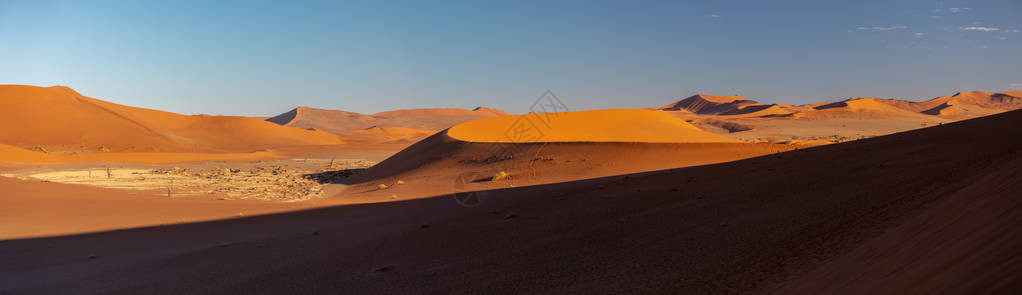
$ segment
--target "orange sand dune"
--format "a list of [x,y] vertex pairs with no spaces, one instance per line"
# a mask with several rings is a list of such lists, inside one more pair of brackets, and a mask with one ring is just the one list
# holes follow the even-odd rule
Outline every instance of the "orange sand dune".
[[952,96],[935,98],[929,102],[928,106],[939,102],[940,103],[921,112],[932,115],[956,117],[973,117],[987,115],[1010,110],[1018,109],[1022,108],[1022,96],[1017,92],[995,93],[994,94],[980,91],[975,91],[966,93],[959,93]]
[[[1022,197],[1022,129],[1022,110],[885,136],[716,164],[535,186],[504,187],[487,191],[486,201],[474,207],[461,207],[448,193],[429,198],[373,204],[352,205],[236,219],[34,239],[0,240],[0,289],[0,293],[208,293],[481,294],[552,293],[813,294],[899,294],[910,293],[1011,294],[1022,287],[1022,263],[1018,263],[1022,246]],[[419,186],[450,187],[450,179],[423,177],[394,187],[399,197]],[[177,207],[157,208],[125,205],[127,220],[148,211],[175,213],[190,209]],[[436,145],[418,151],[409,147],[408,167],[416,165],[413,155],[443,154],[450,145]],[[589,165],[578,150],[570,163],[557,158],[570,155],[565,148],[548,167]],[[79,216],[69,214],[47,222],[74,222]],[[27,206],[18,208],[18,213],[41,208]],[[442,170],[444,163],[422,165]],[[448,140],[448,144],[482,145]]]
[[902,111],[902,109],[898,108],[882,102],[874,98],[854,98],[847,100],[814,107],[813,109],[817,110],[842,109],[852,111],[888,111],[893,112]]
[[699,114],[722,114],[732,112],[737,112],[741,107],[759,105],[758,102],[744,98],[740,96],[719,96],[703,94],[698,94],[662,107],[659,109],[668,111],[687,110]]
[[376,143],[399,143],[410,144],[422,139],[432,134],[436,133],[436,131],[415,129],[402,127],[381,127],[375,126],[367,129],[352,131],[338,135],[345,140],[345,142],[353,144]]
[[905,112],[929,115],[964,118],[980,116],[1022,108],[1022,91],[1011,91],[1000,93],[991,93],[978,91],[934,98],[930,100],[918,102],[896,99],[868,98],[852,98],[838,102],[809,104],[797,106],[789,105],[766,105],[738,96],[719,96],[698,94],[658,109],[666,111],[675,111],[686,110],[699,115],[716,115],[730,117],[787,117],[780,115],[792,114],[796,116],[809,118],[816,117],[829,117],[845,115],[853,115],[858,116],[864,113],[886,113],[891,116],[905,116]]
[[894,117],[917,116],[924,116],[924,114],[914,112],[897,107],[874,98],[854,98],[843,101],[820,105],[795,113],[793,117],[800,118],[819,118],[838,117],[853,116],[857,118],[866,117]]
[[925,101],[917,102],[893,99],[867,98],[874,101],[909,111],[923,114],[950,117],[976,117],[1022,108],[1022,97],[1019,92],[990,93],[981,91],[972,91],[948,96],[944,96]]
[[908,116],[920,114],[925,115],[959,119],[983,116],[1022,108],[1022,97],[1014,96],[1009,93],[990,93],[979,91],[960,93],[950,96],[944,96],[921,102],[915,102],[896,99],[866,98],[854,98],[834,103],[813,105],[801,112],[796,113],[795,117],[812,118],[841,116],[842,114],[860,116],[867,114],[874,116]]
[[975,91],[964,93],[960,93],[950,96],[944,96],[925,101],[916,102],[897,99],[867,98],[856,98],[834,103],[812,106],[816,110],[835,109],[839,108],[854,111],[881,111],[894,112],[898,109],[921,114],[952,117],[977,117],[1022,108],[1022,99],[1017,92],[991,93],[980,91]]
[[374,117],[383,118],[389,118],[407,116],[415,117],[416,116],[436,116],[440,117],[453,116],[464,116],[468,115],[473,116],[487,116],[492,117],[509,115],[507,113],[496,109],[484,107],[478,107],[478,108],[471,110],[452,108],[415,109],[387,111],[373,114]]
[[[687,121],[706,131],[727,136],[749,142],[781,142],[805,144],[815,144],[839,142],[899,132],[1018,109],[1022,109],[1022,92],[993,93],[974,91],[917,102],[897,99],[868,98],[853,98],[836,102],[828,102],[801,105],[759,104],[733,97],[697,96],[675,104],[701,106],[695,101],[722,102],[714,112],[704,111],[697,113],[670,105],[660,109],[671,115]],[[731,101],[746,102],[740,105],[724,105]]]
[[52,162],[54,156],[52,155],[37,151],[33,151],[21,148],[3,144],[0,144],[0,163],[5,162]]
[[5,109],[5,115],[0,117],[0,124],[19,127],[0,129],[0,143],[23,147],[42,146],[52,152],[98,152],[105,147],[104,151],[121,152],[249,152],[273,147],[288,146],[338,144],[342,142],[337,136],[326,132],[284,127],[271,123],[247,117],[219,116],[189,116],[154,110],[130,107],[102,101],[84,96],[67,87],[43,87],[12,85],[0,85],[0,108]]
[[400,110],[384,112],[370,115],[344,111],[320,109],[307,107],[300,107],[267,120],[281,125],[305,128],[313,128],[339,134],[374,127],[400,127],[424,130],[438,130],[448,128],[459,123],[478,119],[509,115],[502,111],[489,108],[477,108],[473,110],[449,108]]
[[788,115],[799,112],[805,109],[804,107],[782,104],[773,104],[767,105],[758,104],[754,105],[747,105],[739,107],[736,109],[719,114],[723,116],[740,117],[758,117],[781,116]]
[[638,109],[615,109],[609,110],[583,111],[554,114],[532,114],[498,117],[473,121],[457,125],[449,129],[447,134],[454,139],[471,142],[650,142],[700,143],[713,142],[737,142],[737,140],[703,131],[684,121],[662,112]]
[[[498,183],[496,187],[543,184],[670,168],[723,162],[797,149],[801,145],[741,143],[726,137],[702,131],[688,123],[659,111],[632,109],[584,111],[551,114],[532,114],[498,117],[462,123],[418,142],[348,180],[358,194],[349,194],[342,197],[354,202],[386,201],[392,195],[408,197],[450,192],[451,182],[426,185],[421,183],[420,179],[453,180],[464,173],[492,176],[495,172],[503,171],[510,174],[512,181]],[[543,135],[513,143],[506,132],[524,124],[535,129],[525,133]],[[380,183],[391,187],[386,190],[374,190]],[[411,185],[394,186],[399,179]]]

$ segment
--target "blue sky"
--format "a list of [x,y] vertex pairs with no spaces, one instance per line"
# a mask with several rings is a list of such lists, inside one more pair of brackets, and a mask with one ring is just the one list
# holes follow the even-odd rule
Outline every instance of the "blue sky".
[[858,96],[892,97],[916,100],[973,90],[1002,91],[1022,88],[1022,1],[707,1],[703,2],[579,1],[448,2],[444,1],[308,2],[293,4],[283,2],[169,1],[0,1],[0,84],[67,85],[86,95],[123,104],[190,114],[275,115],[299,105],[370,113],[404,108],[490,106],[516,113],[526,112],[531,102],[549,88],[573,109],[659,106],[696,93],[725,95],[738,94],[764,102],[800,104]]

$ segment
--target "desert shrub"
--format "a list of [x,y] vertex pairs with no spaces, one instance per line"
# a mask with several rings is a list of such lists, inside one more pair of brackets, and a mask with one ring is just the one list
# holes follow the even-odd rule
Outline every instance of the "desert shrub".
[[101,152],[110,152],[110,149],[107,147],[105,146],[101,146],[97,149]]
[[401,180],[397,180],[395,184],[400,185],[400,184],[404,184],[405,182]]
[[701,122],[701,123],[721,128],[726,130],[730,133],[734,133],[739,132],[751,130],[755,129],[753,126],[732,122],[721,120],[712,119],[708,119]]
[[383,184],[378,184],[377,187],[378,191],[379,190],[387,189],[388,187],[387,185]]
[[755,129],[751,126],[736,123],[730,122],[725,122],[727,123],[723,123],[720,127],[726,129],[730,133],[731,133],[746,131]]
[[501,171],[497,173],[492,177],[491,181],[498,181],[506,178],[510,175],[508,173],[504,171]]
[[48,154],[49,153],[47,149],[40,145],[38,145],[31,147],[30,150],[43,152]]

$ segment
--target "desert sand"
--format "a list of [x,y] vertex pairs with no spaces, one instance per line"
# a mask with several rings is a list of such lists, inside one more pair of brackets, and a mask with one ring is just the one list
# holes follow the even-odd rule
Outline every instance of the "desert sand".
[[337,110],[330,110],[305,107],[299,107],[266,120],[280,125],[323,130],[334,133],[343,133],[377,127],[402,127],[423,130],[439,130],[448,128],[462,122],[485,118],[509,115],[502,111],[490,108],[480,107],[472,110],[451,108],[421,109],[401,110],[382,112],[370,115]]
[[885,136],[780,153],[725,163],[489,191],[487,201],[473,207],[460,206],[448,195],[393,202],[330,207],[279,214],[56,237],[11,240],[0,243],[3,292],[25,293],[244,292],[443,293],[608,292],[685,290],[694,293],[806,293],[917,292],[1004,293],[1022,287],[1016,248],[1022,244],[1019,206],[1022,136],[1008,126],[1022,125],[1022,112],[1016,111]]
[[748,142],[763,142],[820,145],[872,137],[947,123],[1022,108],[1022,92],[1010,91],[995,93],[973,91],[916,102],[896,99],[868,98],[851,98],[841,101],[798,105],[776,104],[762,104],[754,100],[738,96],[718,96],[702,94],[695,95],[657,109],[687,121],[704,130]]
[[692,143],[715,142],[737,142],[736,140],[703,131],[681,120],[661,112],[637,109],[617,109],[613,110],[580,111],[557,114],[533,114],[498,117],[472,121],[454,126],[448,131],[448,135],[456,139],[473,142],[522,143],[541,142],[685,142]]
[[365,129],[345,132],[339,135],[348,143],[354,144],[381,143],[411,144],[437,132],[433,130],[424,130],[398,126],[392,127],[384,127],[375,126]]
[[0,293],[605,293],[644,292],[729,293],[1005,293],[1022,288],[1018,249],[1022,244],[1018,193],[1022,185],[1022,136],[1014,126],[1022,124],[1020,92],[968,92],[921,102],[868,98],[802,105],[767,105],[739,96],[697,95],[657,109],[622,109],[515,115],[488,108],[399,110],[370,115],[302,107],[276,117],[192,116],[124,106],[86,97],[68,88],[2,85],[0,103],[10,112],[0,122],[11,126],[0,133],[0,255]]
[[83,96],[68,87],[41,87],[14,85],[0,85],[0,108],[10,111],[0,118],[0,124],[19,128],[4,128],[0,133],[4,144],[19,146],[40,146],[51,152],[82,153],[106,151],[113,152],[251,152],[275,146],[327,145],[343,143],[336,135],[325,132],[282,127],[272,123],[246,117],[194,115],[188,116],[165,112],[119,105]]

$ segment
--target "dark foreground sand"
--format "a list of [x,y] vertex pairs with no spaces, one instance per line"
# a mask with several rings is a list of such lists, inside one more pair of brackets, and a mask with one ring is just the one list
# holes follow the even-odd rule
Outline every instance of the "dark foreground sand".
[[0,241],[0,293],[534,293],[618,293],[631,292],[706,293],[765,292],[788,293],[1005,293],[1022,287],[1022,172],[1022,110],[915,131],[713,165],[492,191],[479,207],[461,207],[449,196],[385,203],[341,206],[265,216],[47,238]]

